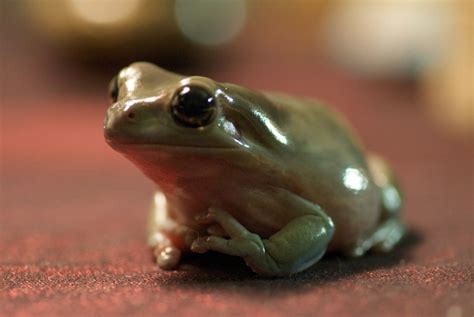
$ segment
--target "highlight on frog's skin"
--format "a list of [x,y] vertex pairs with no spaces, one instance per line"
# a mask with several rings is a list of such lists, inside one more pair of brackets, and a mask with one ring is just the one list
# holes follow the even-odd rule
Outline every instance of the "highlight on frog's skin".
[[366,176],[360,171],[360,169],[349,167],[344,170],[343,177],[343,181],[345,186],[349,189],[356,192],[367,189],[368,184],[368,180]]

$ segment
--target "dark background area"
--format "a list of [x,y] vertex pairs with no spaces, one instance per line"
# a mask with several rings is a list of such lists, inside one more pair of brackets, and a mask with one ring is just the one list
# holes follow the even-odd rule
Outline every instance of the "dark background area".
[[[460,52],[468,42],[467,63],[458,67],[441,57],[430,67],[404,72],[402,62],[373,70],[349,67],[333,54],[325,50],[329,45],[321,36],[337,10],[325,1],[263,2],[247,4],[245,23],[237,35],[226,44],[209,46],[196,44],[174,31],[165,39],[154,36],[176,27],[173,21],[163,20],[166,26],[146,25],[140,30],[132,29],[147,19],[132,20],[129,25],[106,28],[75,22],[57,2],[2,1],[1,68],[0,146],[0,316],[102,315],[221,316],[446,316],[450,317],[473,316],[474,227],[472,113],[473,64],[472,33],[462,39]],[[379,153],[389,161],[399,176],[406,198],[403,216],[411,232],[400,248],[388,255],[371,255],[358,259],[347,259],[338,254],[329,254],[309,270],[288,278],[264,279],[255,276],[240,259],[215,254],[189,256],[176,271],[162,272],[155,266],[146,244],[145,225],[153,185],[127,161],[107,147],[102,137],[102,121],[109,102],[107,94],[108,81],[122,67],[132,61],[145,59],[182,73],[204,75],[219,81],[236,83],[256,89],[274,90],[323,100],[345,116],[357,132],[368,150]],[[441,5],[443,13],[458,5],[470,18],[474,9],[471,2],[462,1],[445,4],[434,1],[417,1],[414,12]],[[61,30],[44,21],[62,17],[73,23]],[[173,7],[173,1],[157,1],[163,12]],[[401,34],[387,32],[385,36],[400,40]],[[466,20],[455,14],[455,21],[460,20],[463,29]],[[445,83],[436,81],[445,78],[457,79]],[[135,30],[128,35],[127,28]]]

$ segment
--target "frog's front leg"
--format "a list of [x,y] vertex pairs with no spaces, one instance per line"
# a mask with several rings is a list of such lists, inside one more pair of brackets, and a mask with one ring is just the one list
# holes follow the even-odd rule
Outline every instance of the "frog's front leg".
[[250,232],[228,213],[218,208],[210,208],[209,213],[199,219],[203,223],[217,222],[226,232],[229,238],[213,235],[196,239],[191,246],[192,251],[202,253],[212,250],[230,255],[243,257],[247,264],[254,272],[268,276],[287,275],[301,271],[314,264],[323,256],[332,237],[334,230],[334,226],[331,220],[318,205],[314,205],[315,212],[295,218],[279,231],[267,239],[263,239],[258,235]]
[[185,226],[179,224],[169,217],[167,207],[166,199],[163,193],[157,191],[154,195],[148,221],[148,244],[153,248],[153,252],[156,262],[161,269],[168,270],[176,268],[181,259],[182,251],[189,250],[191,243],[195,238],[195,232]]

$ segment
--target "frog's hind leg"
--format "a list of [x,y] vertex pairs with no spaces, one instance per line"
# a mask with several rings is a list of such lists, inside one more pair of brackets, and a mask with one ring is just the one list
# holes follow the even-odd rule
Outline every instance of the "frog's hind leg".
[[201,223],[206,224],[218,223],[225,231],[228,237],[224,237],[213,235],[196,239],[191,246],[191,250],[198,253],[203,253],[211,250],[230,255],[242,257],[253,271],[262,275],[270,276],[289,275],[304,270],[319,260],[324,254],[334,232],[334,224],[321,207],[285,191],[281,190],[280,194],[285,196],[287,201],[292,201],[294,207],[306,212],[295,218],[277,232],[265,240],[257,234],[250,232],[230,214],[218,208],[211,207],[208,214],[198,219]]
[[168,215],[165,195],[158,190],[154,195],[148,221],[148,243],[153,249],[153,253],[160,268],[166,270],[170,270],[176,268],[181,259],[182,251],[189,247],[189,243],[186,243],[186,239],[194,237],[188,237],[192,232],[187,228],[175,222]]
[[369,250],[377,252],[389,252],[402,240],[406,233],[406,228],[400,219],[400,212],[402,204],[402,198],[400,190],[394,175],[389,166],[380,158],[372,155],[369,159],[369,165],[374,181],[380,190],[381,204],[382,209],[381,214],[380,224],[370,236],[360,242],[353,248],[349,251],[349,255],[354,256],[361,256]]

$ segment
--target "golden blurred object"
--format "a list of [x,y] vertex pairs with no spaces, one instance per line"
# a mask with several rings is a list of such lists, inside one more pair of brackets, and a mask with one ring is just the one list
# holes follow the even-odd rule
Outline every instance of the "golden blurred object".
[[81,60],[112,61],[116,60],[122,63],[140,59],[151,59],[161,63],[176,59],[180,64],[199,55],[201,46],[214,47],[229,43],[238,35],[245,25],[247,10],[247,0],[81,0],[51,0],[45,1],[25,0],[26,14],[33,23],[34,29],[44,34],[64,52]]
[[474,128],[474,2],[458,1],[457,6],[458,13],[455,22],[456,35],[452,40],[449,51],[436,67],[431,68],[424,74],[422,82],[424,95],[429,102],[429,106],[428,111],[436,120],[440,124],[449,131],[460,134],[473,136]]
[[247,28],[250,31],[245,34],[260,46],[258,47],[273,48],[278,48],[269,50],[267,54],[271,54],[273,58],[291,58],[301,60],[312,60],[320,42],[315,39],[315,30],[319,29],[323,17],[331,5],[330,0],[318,0],[314,1],[302,0],[260,0],[256,1],[249,1],[249,11],[251,12]]
[[51,0],[45,1],[25,0],[24,12],[35,30],[42,34],[69,56],[74,56],[79,60],[89,60],[102,62],[119,61],[152,58],[156,57],[159,61],[172,59],[176,56],[176,52],[180,52],[180,58],[192,55],[194,47],[183,37],[176,23],[174,15],[174,0]]
[[115,23],[128,18],[139,7],[141,0],[128,0],[124,1],[110,0],[101,1],[85,0],[70,0],[71,8],[75,11],[77,15],[83,18],[83,19],[92,23]]
[[451,25],[452,11],[448,0],[433,1],[425,0],[397,1],[385,0],[374,1],[342,0],[334,3],[323,22],[322,29],[324,47],[328,55],[337,62],[356,73],[370,77],[411,77],[437,60],[444,52],[449,43],[449,39],[451,35]]

